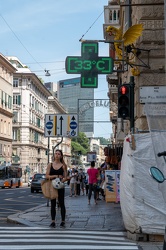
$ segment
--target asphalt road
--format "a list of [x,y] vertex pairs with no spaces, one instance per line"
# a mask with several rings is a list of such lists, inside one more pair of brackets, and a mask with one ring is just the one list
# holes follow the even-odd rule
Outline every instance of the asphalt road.
[[[47,199],[45,199],[42,193],[43,192],[35,193],[37,192],[31,193],[30,188],[31,187],[21,187],[19,188],[14,188],[8,189],[10,188],[1,189],[0,187],[0,226],[9,226],[9,223],[12,227],[13,225],[14,224],[7,222],[7,218],[8,216],[19,212],[24,211],[33,207],[35,207],[41,204],[47,203]],[[67,186],[65,191],[66,195],[69,195],[69,189]]]

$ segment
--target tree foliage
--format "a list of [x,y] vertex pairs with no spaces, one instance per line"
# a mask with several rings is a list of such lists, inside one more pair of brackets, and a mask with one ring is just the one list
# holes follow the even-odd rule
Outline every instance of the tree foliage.
[[72,154],[78,153],[78,151],[82,151],[81,152],[82,155],[86,155],[87,153],[90,149],[89,140],[86,136],[85,133],[81,132],[77,135],[79,136],[75,138],[72,138],[71,144],[72,148]]
[[99,137],[95,139],[100,139],[100,144],[102,145],[106,145],[110,144],[110,139],[107,139],[102,137]]

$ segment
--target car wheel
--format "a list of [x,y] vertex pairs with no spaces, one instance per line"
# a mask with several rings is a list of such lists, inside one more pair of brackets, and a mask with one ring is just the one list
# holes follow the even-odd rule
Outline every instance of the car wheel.
[[31,193],[34,193],[34,189],[32,187],[31,189]]

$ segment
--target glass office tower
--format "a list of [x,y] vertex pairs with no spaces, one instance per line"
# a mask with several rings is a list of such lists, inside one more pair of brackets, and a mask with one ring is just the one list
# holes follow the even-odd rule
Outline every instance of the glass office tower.
[[79,132],[83,132],[85,133],[87,137],[93,137],[94,129],[94,106],[89,103],[93,103],[94,97],[94,89],[92,88],[81,88],[80,86],[80,82],[81,78],[79,76],[78,78],[74,78],[62,80],[61,79],[58,83],[57,93],[57,97],[59,101],[67,111],[69,113],[78,113],[79,117]]

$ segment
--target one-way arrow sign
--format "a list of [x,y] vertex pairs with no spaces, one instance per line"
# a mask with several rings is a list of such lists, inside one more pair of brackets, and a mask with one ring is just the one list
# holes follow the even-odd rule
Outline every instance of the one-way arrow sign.
[[78,115],[76,114],[46,114],[45,117],[45,136],[48,137],[60,137],[58,136],[67,137],[77,137],[78,133]]

